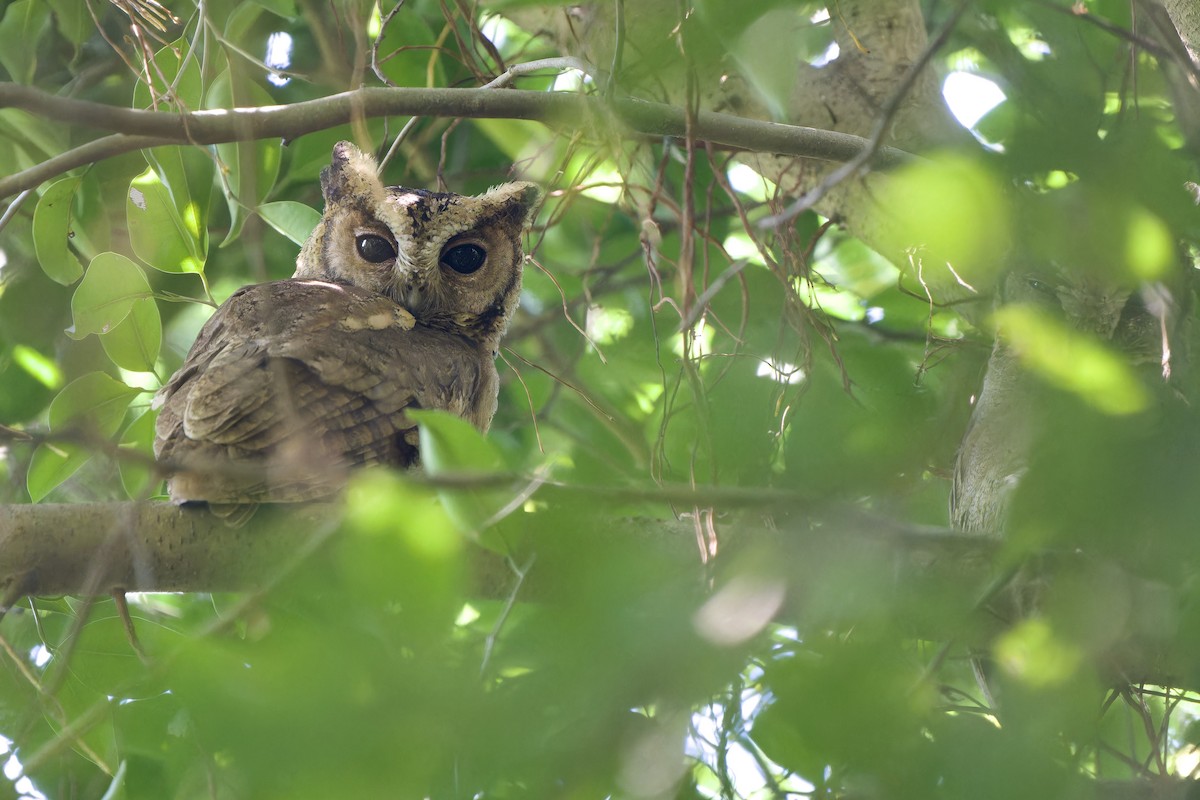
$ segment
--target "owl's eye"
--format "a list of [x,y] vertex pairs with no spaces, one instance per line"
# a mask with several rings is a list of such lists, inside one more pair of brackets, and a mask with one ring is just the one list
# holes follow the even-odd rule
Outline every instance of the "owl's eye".
[[380,263],[396,258],[396,251],[393,245],[385,238],[374,234],[361,234],[356,239],[356,245],[359,255],[365,260],[371,263]]
[[473,244],[462,244],[450,248],[443,253],[441,257],[442,264],[461,274],[470,274],[478,270],[484,263],[486,259],[486,251],[480,246]]
[[1037,279],[1038,278],[1030,277],[1025,280],[1030,289],[1048,299],[1053,300],[1057,300],[1057,296],[1056,287],[1050,282]]

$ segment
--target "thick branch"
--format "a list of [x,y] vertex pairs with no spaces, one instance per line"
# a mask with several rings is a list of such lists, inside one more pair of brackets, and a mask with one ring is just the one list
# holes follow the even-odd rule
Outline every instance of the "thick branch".
[[1176,27],[1180,37],[1194,55],[1200,54],[1200,6],[1192,0],[1163,0],[1163,5],[1168,11]]
[[[204,508],[182,508],[166,503],[92,503],[0,505],[0,598],[27,595],[95,594],[121,588],[131,591],[219,591],[258,588],[306,543],[338,528],[338,506],[327,504],[262,506],[248,526],[232,528]],[[928,548],[941,557],[968,555],[977,563],[995,544],[981,537],[968,537],[942,529],[904,528],[871,519],[869,536],[899,543],[929,561]],[[678,550],[682,558],[692,549],[692,525],[636,524],[637,532],[623,529],[619,520],[614,520],[617,534],[646,544],[653,541]],[[779,504],[781,493],[729,490],[709,496],[729,509],[753,504],[760,509]],[[476,568],[476,590],[490,597],[507,575],[507,566],[481,552]],[[695,504],[698,497],[682,488],[673,493],[668,487],[659,499]],[[648,499],[646,493],[621,494],[626,499]],[[853,523],[862,532],[863,519]]]
[[[10,605],[21,595],[95,595],[119,588],[131,591],[237,591],[265,589],[338,534],[340,506],[328,504],[262,507],[249,525],[233,529],[204,509],[180,508],[164,503],[0,505],[0,605]],[[899,603],[907,609],[896,620],[924,638],[986,642],[1012,611],[1010,593],[994,574],[995,539],[945,530],[890,525],[856,514],[826,517],[822,526],[763,528],[727,520],[725,546],[734,554],[747,548],[776,550],[797,603],[832,571],[850,580],[878,580],[880,564],[888,564]],[[1100,665],[1104,674],[1172,686],[1192,675],[1186,653],[1159,636],[1144,637],[1132,631],[1108,648]],[[693,524],[685,520],[678,522],[615,518],[599,526],[615,545],[628,544],[631,553],[653,550],[667,555],[684,570],[704,571],[695,551]],[[513,575],[509,563],[489,550],[470,547],[471,593],[476,597],[503,598],[510,594]],[[1129,576],[1124,587],[1133,608],[1164,608],[1163,586]],[[539,597],[555,579],[553,568],[534,569],[522,584],[522,597]],[[1088,556],[1069,553],[1042,558],[1050,576]],[[962,612],[953,616],[917,597],[954,603]],[[561,548],[561,532],[554,532],[551,552]],[[525,544],[536,553],[541,549],[535,536]],[[990,584],[994,588],[981,598],[979,588]],[[974,605],[973,622],[964,627]]]
[[[331,504],[261,507],[249,525],[233,528],[204,508],[181,508],[168,503],[93,503],[0,505],[0,607],[9,605],[21,596],[102,595],[113,590],[160,592],[207,592],[256,590],[265,588],[321,546],[340,526],[339,506]],[[477,547],[472,552],[473,591],[481,597],[505,597],[512,572],[503,558]]]
[[12,598],[22,595],[99,594],[119,587],[134,591],[215,591],[245,589],[259,585],[265,575],[289,556],[321,522],[332,518],[331,509],[322,506],[304,510],[304,520],[288,517],[289,525],[262,524],[233,529],[205,510],[182,509],[166,503],[102,503],[84,504],[0,505],[0,594]]
[[[401,89],[365,88],[291,105],[207,110],[185,113],[134,110],[54,96],[26,86],[0,82],[0,107],[20,108],[43,118],[117,132],[16,174],[0,179],[0,198],[35,186],[51,177],[100,158],[152,146],[189,143],[202,145],[269,138],[293,139],[304,134],[345,124],[354,119],[399,115],[522,119],[542,122],[554,128],[590,129],[612,118],[637,133],[659,136],[684,136],[687,130],[684,110],[663,104],[623,99],[610,102],[577,94],[485,89]],[[748,119],[714,112],[700,112],[691,130],[695,138],[734,148],[840,162],[852,159],[866,148],[867,141],[856,135]],[[882,168],[912,160],[909,154],[894,148],[880,148],[872,162]]]

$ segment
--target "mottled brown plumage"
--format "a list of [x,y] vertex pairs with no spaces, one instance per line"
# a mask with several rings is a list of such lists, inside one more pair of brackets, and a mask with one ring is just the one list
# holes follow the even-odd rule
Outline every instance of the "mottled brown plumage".
[[336,492],[351,467],[374,464],[408,467],[418,462],[416,429],[406,412],[411,409],[441,409],[459,415],[485,432],[496,409],[498,380],[493,358],[519,297],[523,259],[520,240],[540,193],[529,183],[505,184],[475,198],[381,185],[372,159],[345,142],[336,145],[331,166],[321,174],[326,207],[321,221],[301,251],[293,279],[241,288],[207,321],[183,365],[157,396],[156,456],[174,470],[168,486],[173,501],[230,504],[307,500]]

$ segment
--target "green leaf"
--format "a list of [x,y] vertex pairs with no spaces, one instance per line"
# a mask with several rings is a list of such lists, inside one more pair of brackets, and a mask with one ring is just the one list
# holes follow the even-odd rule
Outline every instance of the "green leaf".
[[122,760],[100,800],[116,800],[126,796],[127,787],[126,782],[127,761]]
[[1006,252],[1011,240],[1010,215],[1003,192],[1004,181],[980,161],[957,155],[944,155],[900,169],[885,185],[880,207],[888,225],[885,236],[889,245],[899,251],[916,247],[926,265],[925,278],[939,284],[958,280],[955,275],[975,286],[987,286],[1002,264],[996,254]]
[[[788,101],[792,94],[798,73],[794,68],[796,31],[785,21],[795,12],[790,8],[779,8],[759,16],[733,40],[725,42],[750,86],[757,90],[758,97],[766,103],[774,117],[784,120],[788,118]],[[733,4],[742,9],[754,8],[754,4],[739,3]]]
[[275,230],[298,245],[303,245],[321,218],[320,213],[305,204],[292,201],[281,201],[262,204],[258,209],[260,216]]
[[32,83],[37,64],[38,44],[49,25],[50,8],[40,0],[18,0],[9,5],[0,22],[0,64],[7,70],[13,81],[27,84]]
[[380,69],[397,86],[445,86],[446,77],[443,62],[440,58],[430,62],[428,49],[437,46],[438,33],[432,29],[422,15],[409,14],[394,16],[383,31],[383,38],[380,44],[380,52],[390,53],[388,59],[381,59]]
[[1083,658],[1083,653],[1065,637],[1057,635],[1045,619],[1026,619],[1002,634],[994,644],[994,652],[997,663],[1006,671],[1025,683],[1038,687],[1061,685],[1076,678]]
[[[208,249],[207,224],[212,178],[215,165],[208,149],[195,146],[172,146],[142,151],[146,160],[166,189],[180,218],[184,223],[189,235],[196,240],[195,253],[202,261]],[[192,45],[182,37],[156,52],[154,58],[155,72],[154,95],[145,81],[139,81],[134,88],[132,106],[139,109],[191,111],[202,107],[204,88],[200,59],[192,50]],[[171,87],[169,92],[162,90],[163,81]]]
[[[142,391],[124,384],[103,373],[93,372],[82,376],[66,386],[51,403],[49,411],[50,431],[58,433],[73,429],[79,429],[91,435],[108,438],[117,430],[131,400]],[[39,446],[34,453],[27,475],[26,486],[32,500],[38,502],[72,475],[90,459],[92,453],[75,442],[47,442]]]
[[55,363],[28,346],[18,345],[0,350],[0,386],[4,387],[0,394],[0,423],[9,425],[24,422],[34,417],[45,408],[60,384],[61,378]]
[[53,11],[56,21],[56,26],[60,34],[68,41],[77,47],[87,40],[94,33],[95,27],[87,10],[86,3],[80,3],[75,0],[48,0],[48,4]]
[[91,454],[75,443],[45,443],[38,446],[33,455],[26,475],[26,487],[31,499],[35,503],[39,502],[55,488],[70,477],[90,459]]
[[109,210],[111,203],[105,196],[105,186],[99,170],[90,170],[83,174],[81,184],[76,193],[74,222],[68,233],[73,248],[81,262],[86,263],[100,253],[110,249],[111,236],[114,228],[119,226],[110,216]]
[[12,350],[12,361],[39,383],[49,389],[55,390],[62,386],[63,380],[62,371],[54,360],[44,355],[35,349],[25,345],[15,345]]
[[14,108],[0,108],[0,156],[4,156],[4,162],[0,165],[13,172],[30,167],[59,153],[65,146],[67,126],[57,125],[28,112]]
[[1176,263],[1175,243],[1170,229],[1159,217],[1144,209],[1133,206],[1128,213],[1125,248],[1125,259],[1134,275],[1140,280],[1149,282],[1167,278]]
[[1136,413],[1147,408],[1150,400],[1149,393],[1127,362],[1098,341],[1031,306],[1009,305],[996,311],[993,317],[1002,335],[1012,346],[1024,366],[1058,388],[1074,393],[1085,402],[1107,414],[1120,415]]
[[295,0],[255,0],[259,5],[279,16],[286,19],[295,19],[297,15]]
[[[250,209],[256,208],[269,194],[274,186],[280,166],[281,143],[277,140],[264,140],[255,142],[241,142],[218,144],[215,148],[224,176],[223,187],[231,220],[230,229],[221,246],[229,245],[239,236]],[[273,105],[276,101],[261,86],[248,82],[240,82],[233,88],[229,71],[225,70],[213,81],[205,101],[205,107],[211,109]]]
[[[467,421],[445,411],[408,411],[409,416],[419,423],[421,461],[428,474],[435,477],[442,476],[484,475],[507,472],[506,466],[498,449]],[[481,543],[500,552],[508,552],[505,542],[484,534],[483,527],[512,497],[512,491],[499,490],[439,488],[438,493],[450,517],[462,532],[480,538]]]
[[422,463],[431,475],[468,472],[494,472],[504,470],[505,466],[499,450],[469,422],[448,412],[424,410],[407,412],[420,426],[420,449]]
[[210,155],[197,148],[180,146],[154,149],[145,152],[146,159],[166,188],[177,212],[186,225],[189,233],[198,241],[197,251],[202,257],[208,251],[208,238],[207,223],[211,181],[214,167]]
[[[410,624],[423,628],[432,623],[432,633],[451,622],[461,605],[453,600],[463,578],[464,542],[446,510],[428,487],[413,484],[402,475],[379,469],[367,469],[357,473],[346,489],[345,537],[334,552],[335,568],[339,575],[354,576],[356,591],[370,593],[389,603],[399,602]],[[420,634],[410,626],[410,633]]]
[[795,720],[791,709],[776,703],[771,703],[756,714],[751,733],[753,741],[772,761],[793,771],[802,776],[815,776],[820,774],[823,767],[820,757],[812,752],[801,735],[795,728]]
[[127,428],[121,437],[119,446],[122,451],[130,451],[141,456],[145,459],[121,458],[118,463],[122,484],[128,496],[132,499],[144,499],[152,488],[152,481],[157,480],[153,475],[149,465],[154,456],[153,446],[157,416],[156,412],[148,410],[135,419]]
[[178,273],[203,271],[205,256],[201,241],[201,226],[198,214],[186,210],[181,213],[159,175],[152,169],[148,169],[131,182],[127,197],[126,210],[131,245],[135,254],[148,265],[161,271]]
[[101,343],[106,353],[117,366],[130,371],[153,372],[162,342],[162,329],[160,313],[154,299],[143,298],[134,301],[129,314],[118,324],[107,333],[101,336]]
[[77,257],[71,252],[69,244],[71,236],[73,202],[81,181],[79,177],[63,178],[49,186],[39,199],[34,212],[32,225],[35,251],[39,263],[45,273],[53,280],[63,285],[74,283],[84,272]]
[[528,120],[506,119],[481,119],[475,121],[477,128],[499,149],[510,159],[514,161],[529,157],[533,153],[549,145],[553,140],[553,134],[547,132],[544,127]]
[[[159,103],[155,105],[150,89],[143,80],[139,80],[134,88],[132,107],[142,109],[189,111],[199,108],[203,97],[203,81],[200,60],[190,49],[190,43],[185,39],[179,39],[155,52],[153,59],[155,79],[164,81],[172,88],[169,94],[161,94],[161,86],[157,86]],[[180,77],[181,64],[185,72]]]
[[[91,334],[106,334],[127,318],[136,300],[153,297],[151,288],[140,268],[126,257],[116,253],[109,252],[98,255],[90,264],[84,278],[72,296],[72,309],[75,328],[69,332],[72,338],[81,339]],[[157,356],[157,345],[154,349]]]
[[93,372],[84,375],[68,384],[53,400],[49,409],[49,423],[51,432],[61,432],[69,428],[82,428],[100,436],[109,437],[116,432],[131,400],[144,390],[129,386],[102,372]]

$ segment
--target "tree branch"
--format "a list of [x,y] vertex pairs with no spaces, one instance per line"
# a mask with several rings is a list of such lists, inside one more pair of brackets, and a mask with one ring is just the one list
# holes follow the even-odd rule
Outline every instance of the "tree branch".
[[257,585],[273,564],[280,564],[304,536],[303,530],[313,529],[319,520],[333,516],[328,506],[296,507],[303,518],[287,517],[292,527],[271,523],[233,529],[205,509],[184,509],[165,503],[116,503],[13,505],[0,506],[0,594],[10,601],[22,595],[78,594],[85,586],[100,594],[119,587],[134,591],[218,591],[243,589]]
[[[312,553],[340,524],[340,505],[320,503],[260,507],[250,525],[233,528],[204,508],[183,508],[167,503],[89,503],[0,505],[0,615],[21,596],[102,595],[114,590],[158,592],[208,592],[261,590],[269,585],[296,560]],[[503,558],[482,548],[472,549],[473,591],[484,597],[503,597],[512,572]]]
[[[345,124],[354,119],[401,115],[476,118],[501,118],[537,121],[557,129],[594,129],[613,119],[634,132],[653,136],[683,136],[686,131],[685,110],[663,104],[627,99],[608,101],[577,94],[512,90],[477,89],[365,88],[291,105],[209,110],[181,113],[128,109],[51,95],[31,87],[0,82],[0,108],[19,108],[43,118],[115,132],[0,180],[0,198],[34,187],[50,178],[87,163],[134,150],[172,144],[208,145],[227,142],[271,138],[290,140],[305,134]],[[691,129],[696,138],[733,148],[840,162],[853,159],[868,147],[866,139],[855,135],[798,126],[759,121],[715,112],[699,112]],[[879,167],[892,167],[912,160],[914,156],[895,148],[880,148],[871,162]]]
[[1182,40],[1193,54],[1200,53],[1200,7],[1192,0],[1162,0],[1162,4],[1166,8],[1172,19]]
[[[250,525],[234,529],[204,509],[180,508],[167,503],[123,503],[0,505],[0,613],[24,595],[102,595],[112,590],[190,592],[263,590],[339,532],[341,506],[334,504],[262,506]],[[789,523],[787,513],[770,529],[745,519],[726,518],[724,544],[731,553],[766,548],[778,553],[777,563],[791,565],[784,576],[798,601],[831,570],[845,576],[877,580],[881,564],[887,564],[898,603],[907,609],[896,620],[925,638],[986,643],[1015,612],[1006,576],[997,574],[997,539],[942,529],[905,526],[852,512],[823,516],[821,525]],[[1144,636],[1131,630],[1112,643],[1098,663],[1104,675],[1165,685],[1178,685],[1192,675],[1187,648],[1173,644],[1169,634]],[[648,548],[668,556],[684,570],[704,571],[696,553],[691,521],[615,518],[603,522],[601,535],[636,552]],[[468,549],[472,596],[501,600],[509,595],[514,572],[506,559],[479,546]],[[1163,585],[1126,573],[1125,586],[1132,608],[1162,608],[1181,600],[1176,592],[1167,598]],[[1038,561],[1046,579],[1090,560],[1085,553],[1044,554]],[[522,584],[522,597],[538,598],[555,582],[554,569],[532,569]],[[961,613],[949,615],[913,598],[935,596],[960,608]],[[524,548],[539,553],[538,539],[532,533]],[[551,551],[561,548],[561,531],[554,532]],[[575,490],[547,485],[546,492]],[[1019,588],[1029,589],[1027,573]],[[993,587],[981,597],[980,586]],[[735,507],[739,496],[727,497]]]
[[[233,528],[203,507],[180,507],[167,503],[112,502],[0,505],[0,596],[10,600],[23,595],[102,594],[119,587],[130,591],[220,591],[256,588],[314,531],[339,524],[340,506],[324,503],[261,506],[249,526]],[[890,521],[858,516],[841,521],[862,538],[883,540],[915,552],[932,552],[986,562],[996,542],[977,535],[967,535],[941,528],[905,527]],[[708,487],[696,490],[667,487],[658,501],[693,505],[700,501],[728,508],[782,508],[785,493]],[[628,537],[667,543],[685,558],[691,546],[692,525],[638,522],[638,533],[626,532]],[[501,586],[508,572],[501,560],[481,551],[476,584],[482,595],[493,596],[489,586]],[[544,485],[545,493],[600,494],[630,502],[653,500],[652,493]],[[482,480],[430,481],[436,485],[459,487],[495,485],[484,475]]]

